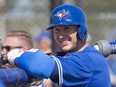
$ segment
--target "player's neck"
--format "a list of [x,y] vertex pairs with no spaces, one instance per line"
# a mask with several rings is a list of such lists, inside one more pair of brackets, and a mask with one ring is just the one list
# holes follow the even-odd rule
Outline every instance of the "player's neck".
[[66,52],[66,53],[79,52],[84,50],[89,44],[86,42],[79,40],[76,45],[75,48],[72,49]]
[[81,45],[80,43],[80,48],[76,51],[78,52],[83,51],[88,45],[89,47],[89,43],[85,42],[84,41]]

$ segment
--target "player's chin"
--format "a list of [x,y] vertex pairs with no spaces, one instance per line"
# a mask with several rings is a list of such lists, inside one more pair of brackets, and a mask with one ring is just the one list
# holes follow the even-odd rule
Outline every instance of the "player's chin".
[[70,52],[71,48],[68,46],[65,46],[61,47],[64,52]]

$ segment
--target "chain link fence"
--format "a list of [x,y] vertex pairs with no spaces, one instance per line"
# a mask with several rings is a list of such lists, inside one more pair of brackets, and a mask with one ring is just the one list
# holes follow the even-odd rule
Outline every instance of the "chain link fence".
[[[39,32],[40,31],[44,29],[49,26],[50,4],[49,0],[41,0],[43,1],[37,0],[0,0],[0,32],[2,32],[2,34],[0,36],[3,40],[4,39],[7,33],[12,30],[24,30],[29,32],[34,36],[38,34]],[[64,3],[68,3],[78,5],[82,8],[83,8],[87,15],[88,25],[89,31],[92,38],[92,43],[95,43],[97,40],[102,39],[110,40],[111,39],[110,35],[112,31],[116,26],[116,14],[115,9],[116,1],[114,0],[99,0],[101,1],[95,0],[74,0],[64,0]]]

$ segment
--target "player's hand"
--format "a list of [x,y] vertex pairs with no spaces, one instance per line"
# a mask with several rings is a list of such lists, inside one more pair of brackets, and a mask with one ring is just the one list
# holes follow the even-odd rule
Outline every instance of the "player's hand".
[[8,52],[7,56],[8,60],[11,65],[11,66],[15,66],[14,63],[15,58],[20,57],[24,52],[22,50],[18,49],[13,49],[15,50],[10,50],[12,51]]

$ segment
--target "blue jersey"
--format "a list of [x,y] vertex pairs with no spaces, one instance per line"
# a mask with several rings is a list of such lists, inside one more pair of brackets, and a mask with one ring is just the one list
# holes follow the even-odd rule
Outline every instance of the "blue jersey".
[[64,87],[111,87],[110,78],[108,69],[107,64],[105,59],[100,52],[99,52],[92,46],[87,46],[83,51],[77,52],[69,53],[63,56],[52,56],[52,58],[44,53],[39,51],[39,50],[35,52],[27,52],[25,53],[20,57],[15,60],[15,64],[19,67],[24,69],[29,74],[34,76],[38,76],[42,78],[51,78],[54,82],[58,82],[60,84]]
[[64,55],[66,56],[60,57],[62,56],[57,56],[57,57],[60,61],[62,66],[63,72],[63,87],[108,87],[112,86],[110,84],[110,78],[108,69],[105,58],[95,49],[91,46],[88,47],[82,51],[80,52],[75,52]]

